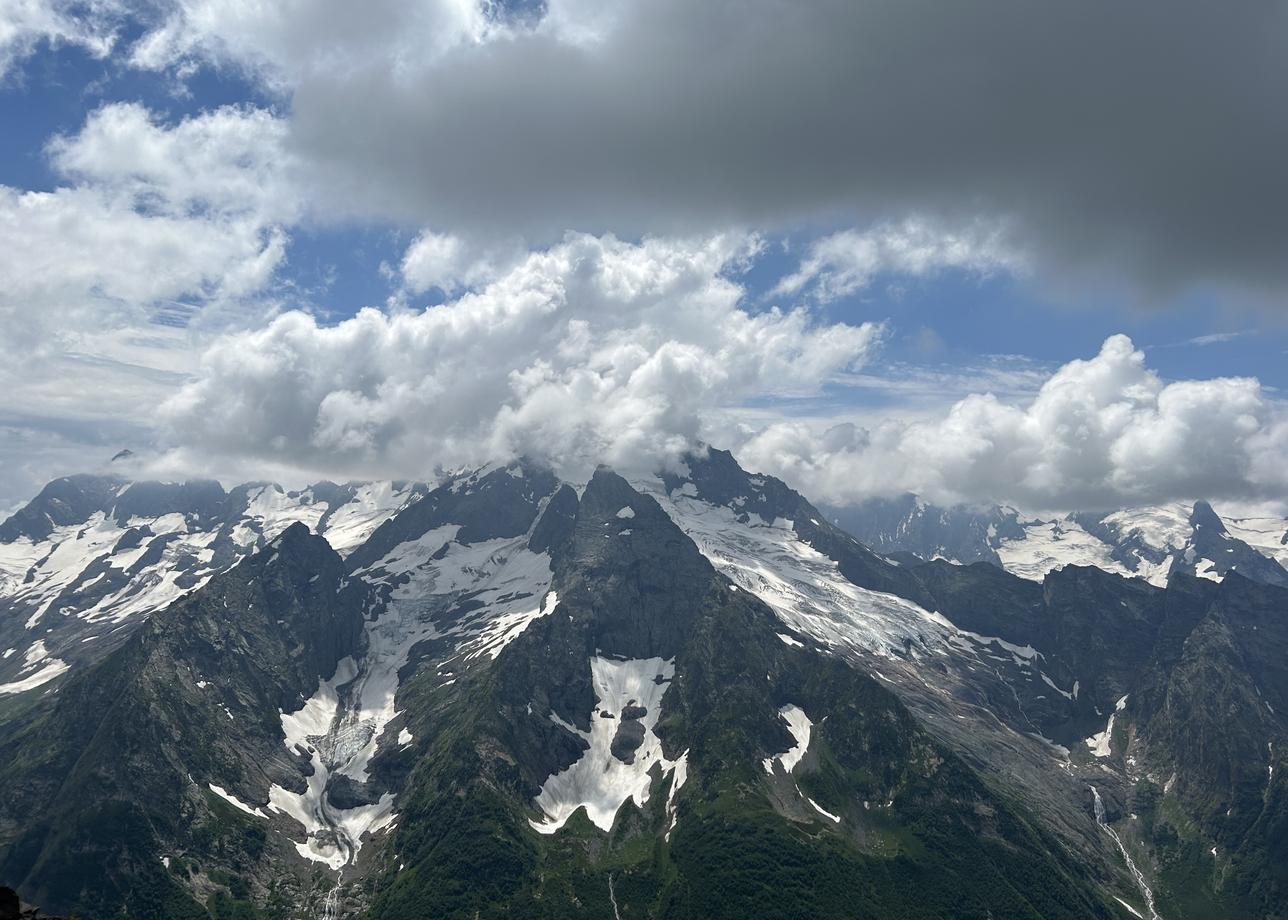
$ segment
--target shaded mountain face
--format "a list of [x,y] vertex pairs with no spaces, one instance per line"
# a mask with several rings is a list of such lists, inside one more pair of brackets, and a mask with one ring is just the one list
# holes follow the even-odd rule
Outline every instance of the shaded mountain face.
[[[539,616],[498,655],[492,668],[467,672],[452,695],[431,688],[431,718],[419,726],[426,746],[410,780],[414,800],[390,843],[402,868],[375,903],[373,915],[386,917],[542,915],[743,917],[757,915],[901,915],[1105,916],[1106,907],[1062,849],[984,785],[958,758],[926,735],[895,697],[871,679],[787,633],[767,606],[717,572],[656,502],[610,472],[599,472],[586,487],[567,532],[552,548],[553,583]],[[1026,883],[1049,878],[1049,890]],[[447,828],[439,835],[410,829]]]
[[277,711],[293,709],[316,689],[319,674],[334,674],[341,659],[357,653],[366,609],[376,600],[372,588],[345,579],[342,559],[321,539],[295,523],[268,547],[154,616],[108,657],[76,674],[38,704],[12,713],[0,751],[4,822],[13,833],[0,870],[36,902],[88,916],[140,915],[162,909],[170,916],[194,915],[189,892],[173,878],[163,841],[202,840],[224,852],[227,865],[247,864],[265,853],[266,833],[249,828],[228,831],[219,825],[220,813],[245,807],[225,789],[266,789],[273,782],[290,791],[307,786],[301,754],[278,743]]
[[943,508],[925,503],[912,493],[892,498],[875,498],[854,506],[824,508],[829,519],[876,551],[886,554],[910,553],[926,560],[942,558],[963,564],[984,561],[1003,566],[997,550],[1003,541],[1024,540],[1025,532],[1019,521],[1019,512],[995,506],[982,508],[962,506]]
[[1272,517],[1221,518],[1207,502],[1135,508],[1107,513],[1074,513],[1054,518],[1030,517],[1007,507],[933,506],[910,494],[892,499],[872,499],[854,506],[827,508],[828,518],[872,548],[887,555],[912,554],[924,560],[945,559],[956,563],[990,562],[1014,574],[1040,582],[1048,572],[1067,565],[1093,566],[1130,577],[1141,577],[1161,587],[1174,572],[1217,580],[1234,571],[1251,580],[1288,587],[1288,520]]
[[[902,582],[848,563],[844,539],[818,534],[827,527],[797,495],[778,499],[748,530],[735,531],[722,507],[704,501],[700,481],[709,474],[698,469],[688,485],[677,480],[669,496],[676,517],[720,569],[767,600],[783,620],[886,681],[937,736],[948,740],[993,781],[1023,796],[1080,848],[1079,812],[1091,785],[1107,803],[1107,818],[1131,854],[1151,896],[1129,899],[1148,916],[1151,901],[1164,917],[1282,916],[1285,877],[1268,866],[1288,855],[1284,834],[1282,752],[1284,743],[1282,645],[1288,630],[1288,591],[1242,577],[1236,568],[1220,581],[1176,571],[1165,589],[1091,566],[1067,565],[1036,583],[983,563],[967,566],[888,555],[905,574]],[[1202,505],[1193,515],[1193,543],[1200,545],[1217,529]],[[760,491],[763,477],[745,476],[742,492]],[[1017,735],[1046,746],[1046,764]],[[913,601],[920,617],[907,617],[898,600]],[[897,598],[855,592],[864,588],[892,592]],[[749,551],[749,533],[760,537]]]
[[0,920],[54,920],[62,920],[62,918],[52,917],[42,912],[37,908],[22,903],[16,891],[4,886],[0,886]]
[[1166,589],[1090,567],[1068,566],[1035,583],[988,563],[965,566],[874,553],[780,481],[744,472],[729,454],[712,450],[674,471],[629,481],[605,469],[580,488],[527,461],[451,478],[372,524],[338,553],[322,516],[283,528],[175,600],[124,621],[112,646],[29,689],[0,696],[0,883],[17,885],[27,899],[84,916],[301,917],[549,916],[634,917],[854,916],[981,917],[1280,917],[1285,900],[1283,751],[1287,591],[1233,574],[1220,582],[1177,575]]

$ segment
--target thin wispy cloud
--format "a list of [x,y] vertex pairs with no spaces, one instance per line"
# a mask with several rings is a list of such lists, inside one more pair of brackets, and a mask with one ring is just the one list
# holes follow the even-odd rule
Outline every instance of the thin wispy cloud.
[[1192,337],[1181,341],[1149,346],[1151,348],[1165,348],[1202,347],[1233,342],[1256,334],[1256,330],[1246,329],[1245,330],[1210,333]]

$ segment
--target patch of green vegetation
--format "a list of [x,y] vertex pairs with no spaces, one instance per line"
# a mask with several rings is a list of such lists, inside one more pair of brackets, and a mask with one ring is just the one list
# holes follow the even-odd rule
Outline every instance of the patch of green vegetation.
[[1201,840],[1199,826],[1189,818],[1179,800],[1174,795],[1164,795],[1159,801],[1157,813],[1161,823],[1172,829],[1179,839],[1188,842],[1197,842]]
[[207,902],[207,910],[212,920],[264,920],[264,916],[253,902],[220,891],[211,895]]
[[[148,819],[136,804],[109,800],[78,814],[56,832],[57,841],[45,850],[49,855],[34,868],[27,884],[39,893],[47,910],[84,916],[138,920],[208,920],[206,911],[173,879],[156,854],[155,839]],[[128,886],[117,883],[119,878],[129,878]]]
[[1177,794],[1165,793],[1159,785],[1143,781],[1133,792],[1132,808],[1139,818],[1134,827],[1123,828],[1124,839],[1138,861],[1148,859],[1158,867],[1155,895],[1159,912],[1171,920],[1234,920],[1283,920],[1288,917],[1288,905],[1283,892],[1288,889],[1288,861],[1281,855],[1288,852],[1288,821],[1281,816],[1277,825],[1273,800],[1237,849],[1221,848],[1220,858],[1212,856],[1212,846]]
[[1197,839],[1186,839],[1167,832],[1172,826],[1168,824],[1161,826],[1155,834],[1155,852],[1159,867],[1156,900],[1158,911],[1164,916],[1181,920],[1223,920],[1240,914],[1212,887],[1214,860]]

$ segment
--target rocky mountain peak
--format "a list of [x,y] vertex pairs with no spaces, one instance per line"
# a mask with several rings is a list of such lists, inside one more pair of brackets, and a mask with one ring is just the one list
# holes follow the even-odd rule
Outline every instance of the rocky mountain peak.
[[116,477],[85,474],[59,478],[48,483],[33,500],[0,524],[0,542],[12,542],[21,538],[37,541],[45,539],[58,527],[83,524],[96,512],[110,510],[118,493],[127,482]]
[[1203,528],[1222,535],[1227,534],[1226,525],[1208,502],[1200,500],[1194,503],[1192,512],[1189,519],[1191,525],[1197,529]]

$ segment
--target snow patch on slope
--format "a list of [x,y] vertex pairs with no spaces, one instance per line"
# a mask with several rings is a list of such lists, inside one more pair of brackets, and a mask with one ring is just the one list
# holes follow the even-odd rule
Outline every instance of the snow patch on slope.
[[[318,500],[311,490],[290,493],[275,485],[256,485],[244,491],[249,503],[241,517],[203,518],[201,514],[172,511],[151,517],[135,515],[121,523],[114,512],[96,511],[83,523],[56,527],[44,540],[34,541],[24,536],[0,545],[0,606],[15,612],[11,627],[0,622],[0,635],[11,645],[15,629],[40,630],[57,658],[40,669],[39,675],[14,673],[12,664],[2,666],[5,692],[20,692],[54,679],[86,656],[86,644],[109,636],[205,584],[211,576],[235,564],[264,540],[274,539],[297,520],[319,531],[343,554],[364,540],[374,528],[416,496],[413,485],[372,483],[351,487],[353,499]],[[122,485],[117,497],[126,495],[139,484]]]
[[1002,539],[995,549],[1005,570],[1024,578],[1040,582],[1050,572],[1068,565],[1092,566],[1127,577],[1140,577],[1157,586],[1165,586],[1174,561],[1189,551],[1188,562],[1193,563],[1191,508],[1183,503],[1123,509],[1099,519],[1110,539],[1089,532],[1071,516],[1055,520],[1034,520],[1020,523],[1025,537]]
[[[525,631],[533,620],[548,616],[553,613],[558,603],[558,592],[550,591],[540,606],[497,614],[482,630],[475,641],[471,643],[472,650],[467,654],[467,658],[475,658],[485,654],[494,660],[506,646]],[[533,559],[540,559],[544,557],[534,555]]]
[[795,741],[794,745],[785,752],[763,760],[762,765],[767,773],[772,775],[776,764],[786,773],[790,773],[804,756],[808,747],[813,723],[801,708],[793,704],[789,704],[780,708],[779,715],[786,723]]
[[[375,804],[336,810],[326,798],[330,778],[342,775],[362,784],[368,780],[370,763],[391,724],[402,714],[395,708],[400,674],[417,645],[442,638],[466,660],[495,656],[535,619],[553,612],[559,600],[549,589],[551,576],[549,555],[529,552],[526,536],[467,544],[455,541],[461,526],[448,523],[393,548],[386,556],[355,574],[389,587],[388,602],[365,627],[365,651],[360,661],[344,658],[332,679],[320,682],[317,690],[299,711],[281,716],[286,745],[309,757],[313,771],[302,794],[275,785],[270,791],[270,810],[291,816],[305,829],[305,841],[295,844],[301,855],[338,871],[355,859],[365,836],[389,827],[394,819],[392,795],[387,793]],[[439,620],[462,601],[469,601],[468,611],[454,620]],[[405,726],[387,743],[405,745],[413,740]]]
[[807,796],[806,799],[813,808],[819,813],[825,817],[838,824],[842,821],[840,817],[825,810],[814,800]]
[[[485,655],[493,659],[534,620],[553,611],[558,597],[544,599],[552,577],[549,554],[529,551],[527,536],[487,540],[472,544],[455,542],[460,525],[450,524],[432,530],[417,539],[399,545],[383,559],[355,573],[374,581],[395,584],[388,609],[379,622],[389,619],[389,643],[395,635],[409,640],[409,630],[417,634],[413,640],[402,644],[400,667],[406,660],[406,653],[415,643],[431,637],[449,638],[471,660]],[[432,623],[434,617],[465,595],[478,604],[478,613],[464,618],[440,632]]]
[[356,487],[352,499],[331,511],[330,516],[325,519],[321,532],[330,545],[342,556],[347,556],[367,539],[382,523],[414,501],[416,494],[412,487],[406,483],[397,488],[391,481],[365,483]]
[[327,504],[302,501],[302,496],[288,494],[277,484],[268,484],[252,488],[249,493],[247,506],[241,520],[232,531],[232,540],[244,546],[255,546],[261,532],[265,540],[271,541],[294,523],[304,523],[310,531],[316,532],[318,524],[327,510]]
[[1129,696],[1125,695],[1117,701],[1114,712],[1110,715],[1106,727],[1103,731],[1092,736],[1084,741],[1094,757],[1101,758],[1107,758],[1111,756],[1111,738],[1117,714],[1125,708]]
[[211,792],[223,799],[235,808],[249,815],[266,819],[269,817],[260,808],[253,808],[239,799],[234,795],[214,783],[211,783],[207,785]]
[[1277,561],[1288,569],[1288,520],[1272,517],[1250,517],[1236,518],[1221,516],[1230,535],[1246,543],[1263,554]]
[[[609,831],[621,806],[630,798],[639,808],[647,803],[652,780],[651,769],[659,764],[663,775],[674,772],[667,808],[674,824],[674,796],[687,776],[687,751],[673,762],[664,756],[660,740],[653,731],[659,717],[662,699],[674,675],[674,661],[658,658],[623,660],[596,656],[589,659],[596,702],[590,718],[591,730],[583,733],[552,713],[558,724],[580,735],[590,746],[572,766],[548,778],[534,802],[546,817],[528,822],[541,834],[554,834],[578,809],[585,808],[590,821],[602,830]],[[610,749],[624,710],[629,704],[645,708],[646,712],[640,719],[645,736],[629,765],[614,757]]]
[[1026,536],[1022,539],[1008,538],[1002,540],[996,550],[1004,568],[1013,574],[1030,580],[1041,581],[1051,571],[1070,565],[1092,565],[1108,571],[1129,576],[1135,574],[1111,557],[1113,547],[1089,533],[1073,520],[1065,519],[1051,522],[1035,521],[1022,524]]
[[339,690],[345,687],[347,696],[358,669],[352,658],[344,658],[330,679],[319,681],[318,689],[298,711],[280,714],[286,747],[309,757],[312,770],[303,793],[296,793],[275,784],[269,790],[269,811],[293,817],[305,830],[305,841],[294,844],[301,857],[324,864],[337,871],[355,859],[365,836],[386,828],[394,819],[392,793],[385,793],[377,803],[339,810],[328,801],[326,791],[330,776],[351,770],[365,749],[355,745],[351,733],[352,724],[345,721]]
[[19,693],[34,689],[54,679],[69,670],[67,663],[57,658],[45,659],[39,669],[25,677],[21,677],[17,680],[0,685],[0,695],[7,695]]
[[[19,679],[8,683],[0,684],[0,695],[18,693],[33,689],[47,683],[68,670],[67,663],[50,655],[43,639],[35,642],[26,650],[19,673]],[[11,649],[4,657],[10,657]]]
[[[678,819],[676,801],[680,790],[686,782],[688,773],[687,750],[674,762],[674,768],[671,786],[668,791],[666,806],[666,812],[668,819],[668,827],[663,839],[669,841],[671,833],[675,829]],[[1273,766],[1270,773],[1273,775]]]
[[19,560],[30,558],[33,553],[40,553],[39,558],[23,573],[21,581],[13,596],[15,600],[29,600],[37,605],[25,623],[27,629],[34,629],[48,612],[60,593],[74,582],[89,565],[101,556],[107,554],[126,532],[103,512],[95,512],[85,524],[55,528],[47,540],[35,545],[23,538],[12,544],[0,545],[0,554],[7,559],[0,564],[11,570]]

